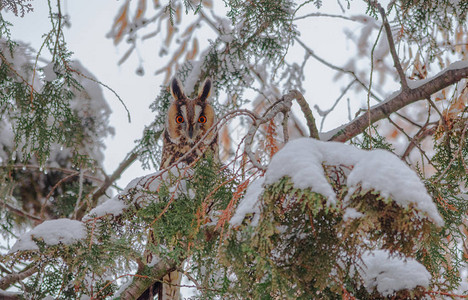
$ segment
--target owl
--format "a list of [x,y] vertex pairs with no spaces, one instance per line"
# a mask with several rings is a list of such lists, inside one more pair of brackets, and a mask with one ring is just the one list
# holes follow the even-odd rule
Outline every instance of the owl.
[[[208,101],[211,92],[212,84],[211,79],[206,79],[200,87],[197,98],[191,99],[185,95],[181,82],[177,78],[173,78],[170,84],[170,90],[173,98],[168,110],[163,135],[163,143],[162,158],[160,168],[163,169],[171,165],[188,152],[205,134],[216,122],[215,112],[212,106]],[[209,151],[215,160],[219,162],[218,138],[216,130],[212,130],[200,145],[181,161],[187,164],[190,164],[203,155],[205,151]]]
[[[165,128],[163,134],[163,142],[162,159],[160,165],[160,169],[167,168],[177,161],[194,147],[211,127],[215,124],[216,120],[214,109],[208,101],[211,92],[212,84],[211,79],[206,79],[200,87],[197,98],[191,99],[185,96],[181,83],[177,78],[173,78],[170,84],[170,90],[173,98],[168,110],[165,123]],[[158,295],[158,299],[167,300],[176,300],[180,299],[179,288],[181,282],[182,274],[177,271],[172,271],[166,275],[159,281],[154,284],[141,295],[137,300],[142,300],[153,299],[153,295]],[[212,130],[200,145],[186,156],[181,162],[188,165],[209,151],[215,160],[219,162],[218,143],[218,138],[216,130]],[[156,242],[152,231],[149,238],[154,243]]]

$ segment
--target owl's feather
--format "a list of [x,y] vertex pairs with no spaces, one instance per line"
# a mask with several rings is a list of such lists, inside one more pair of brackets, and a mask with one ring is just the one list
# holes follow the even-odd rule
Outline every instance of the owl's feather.
[[[208,100],[211,91],[212,83],[210,79],[206,79],[200,87],[199,92],[197,97],[193,99],[188,98],[184,93],[181,82],[175,78],[171,81],[170,88],[173,99],[167,113],[165,128],[163,135],[163,147],[162,158],[160,168],[165,168],[171,165],[188,152],[216,122],[215,112]],[[187,164],[191,163],[201,156],[204,155],[205,151],[210,151],[215,159],[219,161],[218,140],[217,132],[213,129],[203,142],[182,161]]]

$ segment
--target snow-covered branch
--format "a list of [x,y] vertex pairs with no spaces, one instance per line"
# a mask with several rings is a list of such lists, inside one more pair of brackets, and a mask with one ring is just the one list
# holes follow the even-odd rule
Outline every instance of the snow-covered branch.
[[452,64],[437,75],[432,78],[418,81],[409,82],[409,90],[401,90],[397,93],[392,95],[385,101],[370,108],[370,112],[359,116],[349,123],[332,131],[325,133],[327,140],[344,142],[363,132],[369,125],[389,116],[393,113],[408,105],[417,101],[425,99],[437,92],[468,77],[468,61],[460,61]]

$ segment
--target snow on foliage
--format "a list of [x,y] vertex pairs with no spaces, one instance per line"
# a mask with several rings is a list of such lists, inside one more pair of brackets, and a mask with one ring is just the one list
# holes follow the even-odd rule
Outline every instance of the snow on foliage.
[[[431,219],[434,223],[442,227],[444,223],[424,185],[414,171],[409,168],[406,164],[393,154],[387,151],[379,149],[370,151],[362,150],[352,146],[336,142],[324,142],[308,138],[302,138],[290,142],[274,156],[265,174],[264,184],[268,185],[275,183],[285,176],[290,177],[295,187],[302,189],[308,188],[327,197],[329,205],[336,205],[336,196],[324,173],[322,164],[328,165],[347,166],[351,168],[347,177],[348,195],[352,195],[360,186],[365,190],[374,190],[380,193],[383,197],[391,199],[404,208],[414,205],[418,213]],[[241,202],[236,213],[236,218],[231,224],[239,224],[238,218],[258,211],[256,204],[257,198],[249,196]],[[255,187],[255,193],[250,194],[258,196],[262,191]],[[251,207],[250,211],[245,208]]]
[[95,217],[101,217],[105,215],[112,214],[110,215],[116,216],[121,215],[123,211],[127,208],[127,205],[116,196],[110,199],[109,199],[100,205],[92,209],[82,220],[86,221]]
[[[104,97],[103,91],[95,76],[78,61],[71,61],[69,67],[74,70],[72,77],[83,88],[77,88],[73,86],[68,87],[73,94],[72,98],[69,103],[71,111],[80,119],[84,136],[78,147],[79,154],[88,155],[102,165],[104,158],[104,138],[114,134],[114,129],[109,126],[109,118],[112,111]],[[10,49],[4,40],[0,38],[0,52],[4,55],[6,60],[19,76],[18,81],[22,79],[31,84],[37,93],[42,93],[46,83],[58,79],[57,75],[66,72],[52,62],[45,64],[40,60],[36,62],[35,51],[28,46],[20,42],[14,47]],[[6,161],[10,158],[7,152],[11,152],[14,147],[13,128],[18,125],[17,117],[20,110],[15,103],[18,99],[11,99],[10,112],[7,118],[0,122],[0,160]],[[49,158],[47,165],[51,167],[65,167],[60,163],[72,155],[72,150],[52,142]],[[52,113],[47,122],[54,125],[55,117]],[[19,149],[29,141],[21,141]],[[2,147],[6,147],[6,152]]]
[[51,220],[45,221],[28,232],[24,233],[13,246],[9,252],[12,253],[19,251],[35,250],[39,250],[39,249],[34,239],[42,240],[46,245],[56,245],[61,244],[70,245],[86,237],[86,231],[85,224],[79,221],[67,219],[57,219],[55,220]]
[[[185,168],[181,165],[174,167],[167,171],[160,171],[144,176],[133,179],[121,193],[99,205],[90,211],[82,220],[88,220],[101,217],[107,215],[111,215],[116,216],[121,215],[128,206],[125,201],[126,197],[130,196],[132,203],[143,204],[149,200],[152,201],[157,201],[157,197],[156,193],[164,182],[167,183],[172,181],[172,179],[179,179],[189,175],[190,170]],[[187,182],[182,179],[180,181],[176,180],[169,190],[175,198],[182,194],[186,194],[193,198],[193,191],[187,188]]]
[[233,216],[230,221],[230,225],[235,227],[240,226],[245,217],[249,214],[253,214],[253,218],[251,222],[252,227],[258,224],[260,217],[260,204],[259,197],[263,191],[262,186],[264,182],[264,178],[258,178],[250,184],[246,191],[245,196],[241,199],[239,204]]
[[431,276],[424,266],[412,258],[391,257],[387,251],[381,250],[376,250],[365,253],[362,257],[362,266],[358,269],[363,281],[364,286],[370,294],[375,290],[385,297],[391,295],[400,290],[412,290],[419,286],[427,288],[430,284]]

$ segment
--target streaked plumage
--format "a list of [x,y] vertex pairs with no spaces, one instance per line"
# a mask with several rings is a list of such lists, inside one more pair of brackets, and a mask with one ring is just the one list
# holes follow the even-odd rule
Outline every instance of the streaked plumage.
[[[186,97],[179,79],[174,78],[171,82],[170,88],[173,100],[167,112],[166,127],[163,133],[163,147],[162,158],[160,168],[166,168],[175,162],[184,155],[197,143],[216,121],[215,113],[213,108],[207,100],[211,92],[212,83],[210,79],[206,79],[200,87],[199,92],[197,97],[193,99]],[[206,151],[211,151],[216,160],[219,157],[217,132],[212,131],[196,150],[191,152],[182,162],[189,164],[202,155]]]
[[[183,90],[182,85],[178,79],[174,78],[171,82],[170,89],[173,99],[168,110],[163,135],[163,144],[162,159],[160,165],[160,169],[167,168],[176,162],[193,148],[194,146],[216,122],[215,111],[208,101],[211,91],[212,83],[210,79],[206,79],[200,87],[197,97],[193,99],[189,99],[185,94]],[[182,275],[179,271],[173,271],[162,278],[161,282],[154,283],[139,299],[152,299],[153,295],[158,295],[158,299],[165,300],[178,300],[180,297],[180,286]],[[188,154],[181,162],[185,163],[189,165],[207,152],[210,152],[214,159],[219,161],[218,138],[217,132],[213,130],[196,149]],[[150,237],[150,241],[155,242],[155,239],[151,231]],[[151,257],[149,253],[147,259]]]

